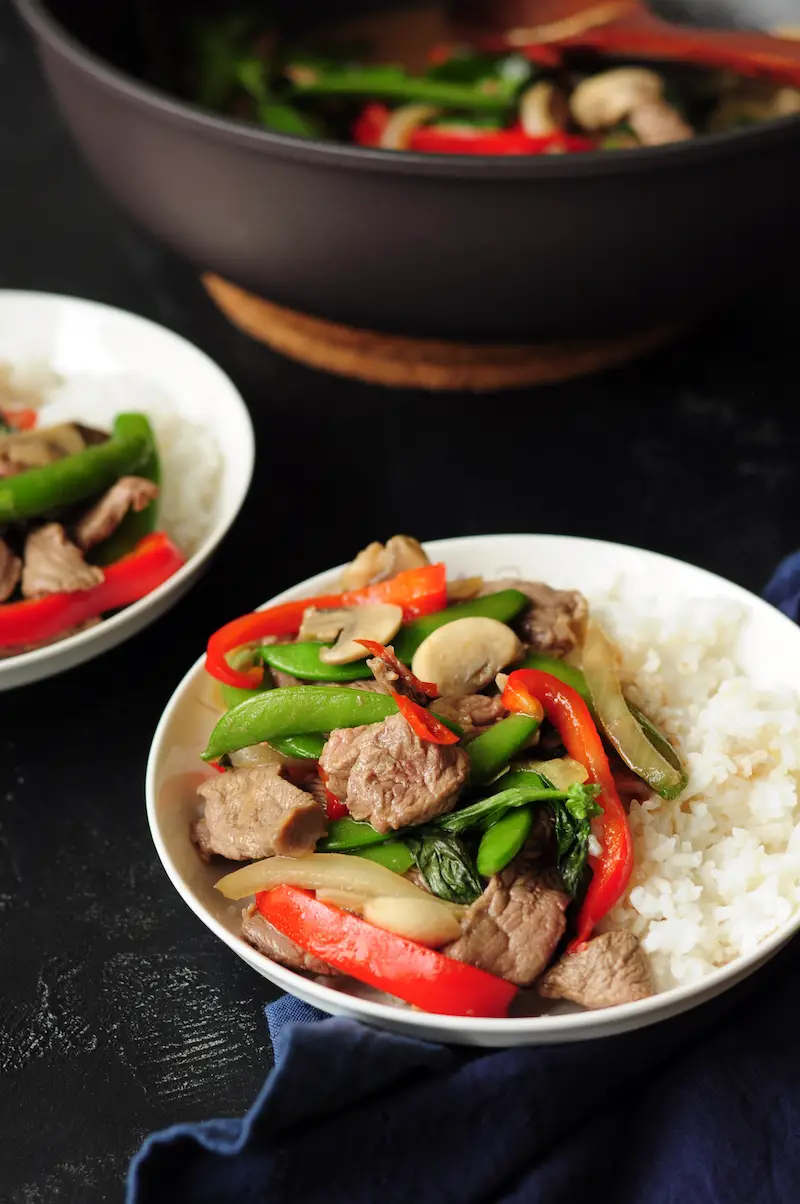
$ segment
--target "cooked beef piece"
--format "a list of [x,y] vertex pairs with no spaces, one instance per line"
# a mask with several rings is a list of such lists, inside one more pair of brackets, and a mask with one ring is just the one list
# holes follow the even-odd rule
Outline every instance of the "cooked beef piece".
[[324,772],[328,788],[335,797],[343,801],[346,799],[350,773],[360,753],[362,740],[374,725],[362,725],[353,728],[337,729],[331,733],[326,743],[319,761],[320,769]]
[[532,605],[524,611],[514,625],[522,638],[534,651],[551,656],[564,657],[580,643],[583,623],[588,611],[587,604],[580,592],[556,590],[544,584],[515,579],[502,579],[485,583],[481,596],[512,588],[520,590],[530,598]]
[[318,681],[311,683],[300,683],[303,684],[310,684],[318,686],[341,688],[342,687],[377,693],[383,692],[378,682],[373,678],[344,682],[328,681]]
[[328,776],[328,788],[346,804],[353,819],[369,821],[378,831],[383,832],[425,822],[451,810],[469,774],[469,758],[464,749],[456,745],[439,745],[418,739],[401,714],[394,714],[381,723],[332,732],[320,759],[320,767]]
[[544,975],[538,984],[538,990],[543,997],[553,999],[564,998],[590,1009],[599,1009],[646,998],[655,993],[649,961],[637,938],[631,932],[625,930],[605,933],[590,940],[575,952],[566,954]]
[[463,728],[465,736],[472,736],[504,717],[506,713],[499,696],[492,697],[481,694],[446,695],[429,702],[430,709],[442,718]]
[[10,478],[28,470],[26,466],[15,461],[6,453],[0,452],[0,479]]
[[158,496],[159,488],[154,482],[142,477],[124,476],[119,479],[87,513],[75,525],[76,542],[85,551],[106,540],[117,529],[129,510],[140,512]]
[[540,975],[549,962],[564,933],[566,925],[565,913],[570,901],[555,869],[545,868],[540,856],[542,849],[541,838],[549,839],[543,827],[537,827],[537,837],[515,861],[501,873],[493,876],[480,898],[472,904],[462,922],[462,937],[445,950],[449,956],[500,976],[519,986],[529,985]]
[[103,581],[102,569],[87,564],[80,549],[67,539],[63,526],[57,523],[49,523],[33,531],[26,539],[22,577],[22,592],[27,599],[55,593],[78,591],[91,588]]
[[0,648],[0,660],[6,659],[27,652],[46,647],[101,624],[101,618],[90,619],[75,627],[68,629],[49,639],[35,643],[21,646]]
[[695,135],[692,127],[687,123],[676,109],[663,100],[641,103],[631,110],[627,118],[628,125],[641,144],[645,146],[655,146],[692,139]]
[[253,903],[242,912],[242,935],[247,942],[270,959],[295,970],[316,974],[332,975],[336,973],[330,966],[305,951],[281,933],[262,916]]
[[217,775],[198,786],[198,792],[206,801],[204,827],[195,825],[193,837],[202,856],[213,853],[231,860],[257,859],[273,855],[300,856],[312,852],[317,841],[328,829],[324,810],[308,792],[299,789],[280,776],[273,765],[246,769],[235,769]]
[[14,592],[21,578],[22,562],[19,557],[15,556],[11,549],[4,540],[0,539],[0,603],[6,601]]

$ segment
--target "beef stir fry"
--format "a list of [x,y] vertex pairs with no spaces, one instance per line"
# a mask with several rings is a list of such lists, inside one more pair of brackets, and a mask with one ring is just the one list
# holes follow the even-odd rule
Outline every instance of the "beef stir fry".
[[422,1009],[460,1015],[504,1016],[518,989],[534,988],[546,999],[563,998],[593,1009],[645,998],[653,989],[647,957],[629,932],[597,931],[628,886],[634,851],[623,797],[630,797],[632,777],[643,791],[674,800],[688,781],[678,754],[659,730],[623,696],[614,647],[591,616],[582,594],[524,580],[447,580],[444,564],[431,564],[418,541],[397,535],[385,545],[371,544],[346,568],[337,593],[283,604],[235,620],[210,637],[206,663],[226,708],[202,757],[217,771],[198,788],[204,810],[191,832],[200,857],[248,863],[216,883],[229,900],[256,898],[243,912],[243,937],[270,958],[299,971],[352,976]]
[[202,105],[256,122],[279,133],[312,138],[335,138],[367,147],[428,153],[509,156],[620,150],[678,142],[800,112],[800,47],[786,37],[687,29],[661,22],[642,5],[590,5],[577,14],[574,3],[564,5],[566,17],[535,28],[491,32],[476,29],[471,40],[430,40],[454,33],[445,20],[423,12],[389,15],[360,27],[307,34],[301,48],[287,30],[265,26],[263,15],[244,9],[195,23],[189,32],[185,87],[191,98]]
[[11,406],[0,414],[0,658],[45,646],[100,622],[103,615],[140,599],[173,574],[183,564],[183,556],[165,534],[156,532],[159,467],[155,440],[148,420],[142,414],[119,414],[110,433],[72,422],[40,428],[36,409]]

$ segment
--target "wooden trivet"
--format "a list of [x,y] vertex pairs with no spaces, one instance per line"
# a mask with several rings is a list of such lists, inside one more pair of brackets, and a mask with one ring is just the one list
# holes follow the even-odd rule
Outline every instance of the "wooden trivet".
[[284,308],[235,286],[215,274],[206,273],[201,280],[220,310],[239,328],[284,355],[317,369],[386,386],[439,391],[490,391],[558,382],[617,365],[660,346],[676,334],[672,325],[607,340],[550,343],[534,345],[476,345],[395,336],[351,328]]

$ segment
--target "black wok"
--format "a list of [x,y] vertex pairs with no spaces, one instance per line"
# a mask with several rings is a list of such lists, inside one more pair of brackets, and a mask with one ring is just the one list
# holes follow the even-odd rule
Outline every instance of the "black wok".
[[[380,152],[284,137],[206,112],[137,77],[143,71],[142,5],[132,0],[15,0],[37,41],[43,67],[74,135],[95,173],[132,217],[193,262],[281,304],[336,321],[394,333],[475,340],[551,339],[625,334],[665,322],[685,321],[754,287],[797,246],[800,203],[800,116],[677,145],[619,153],[510,159],[456,158]],[[738,11],[764,27],[787,19],[781,0],[739,0]],[[314,2],[295,0],[289,7],[294,21],[312,23]],[[353,5],[318,3],[326,18]],[[163,69],[169,70],[169,39],[161,47]]]

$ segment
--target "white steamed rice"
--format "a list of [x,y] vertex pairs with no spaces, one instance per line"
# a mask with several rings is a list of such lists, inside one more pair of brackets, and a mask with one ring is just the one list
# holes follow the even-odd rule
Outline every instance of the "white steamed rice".
[[76,375],[62,381],[43,363],[30,363],[12,367],[0,364],[0,381],[7,390],[16,392],[19,401],[32,402],[37,391],[44,397],[44,404],[40,410],[40,424],[75,421],[109,430],[116,413],[134,410],[146,414],[154,428],[162,465],[162,475],[158,527],[166,531],[186,555],[193,555],[215,524],[223,467],[221,455],[213,436],[207,429],[179,413],[172,398],[155,384],[142,377]]
[[652,716],[681,750],[691,778],[682,798],[671,803],[656,797],[631,805],[630,820],[635,842],[635,868],[628,894],[613,911],[605,927],[629,928],[643,941],[661,989],[693,983],[740,955],[750,953],[792,915],[800,903],[800,710],[795,692],[757,689],[737,665],[734,651],[745,612],[736,602],[700,600],[665,610],[619,589],[593,603],[593,612],[620,644],[626,694]]

